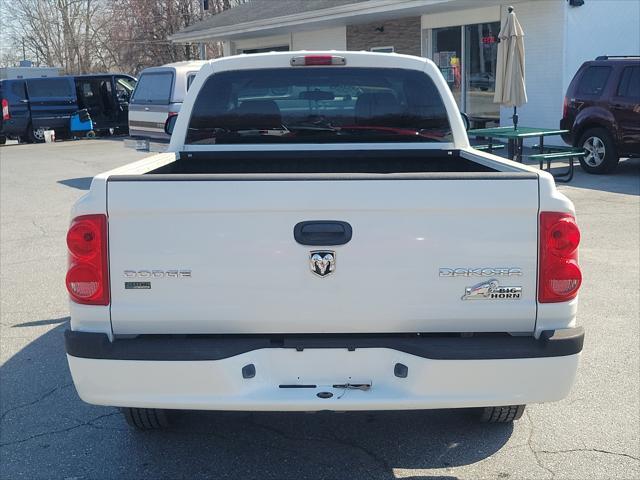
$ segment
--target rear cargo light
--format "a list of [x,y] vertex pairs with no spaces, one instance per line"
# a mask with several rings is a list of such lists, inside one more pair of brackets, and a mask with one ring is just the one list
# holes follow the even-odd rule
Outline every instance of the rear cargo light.
[[67,235],[67,244],[69,252],[68,259],[68,271],[66,277],[66,285],[72,300],[76,303],[94,305],[108,305],[110,300],[109,286],[107,238],[107,220],[105,215],[100,214],[76,217],[72,222]]
[[[67,286],[71,295],[75,299],[86,300],[90,300],[99,293],[101,285],[100,272],[95,269],[88,266],[76,265],[69,270],[67,277]],[[88,302],[78,302],[81,303],[90,303]]]
[[1,101],[2,111],[2,116],[3,120],[8,120],[11,118],[9,112],[9,105],[8,100],[3,98]]
[[582,274],[577,263],[578,257],[578,247],[580,240],[580,232],[574,218],[571,214],[555,212],[540,212],[540,260],[538,294],[539,303],[552,303],[568,301],[576,296],[582,281]]
[[579,287],[581,282],[581,273],[579,268],[575,261],[566,261],[556,267],[553,267],[547,271],[548,280],[546,286],[549,291],[555,296],[562,297],[569,295],[573,298]]
[[344,57],[331,55],[308,55],[302,56],[292,57],[290,62],[292,66],[308,66],[331,65],[346,65],[346,60]]

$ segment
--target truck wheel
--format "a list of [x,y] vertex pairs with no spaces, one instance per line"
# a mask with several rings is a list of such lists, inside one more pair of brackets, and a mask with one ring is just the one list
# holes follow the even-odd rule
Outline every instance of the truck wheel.
[[34,129],[30,124],[27,129],[27,143],[44,143],[45,141],[44,132],[43,128]]
[[169,424],[165,410],[159,409],[135,408],[120,408],[128,425],[139,430],[154,430],[166,428]]
[[3,135],[0,135],[0,144],[2,145],[6,144],[7,137]]
[[508,423],[520,419],[523,414],[525,409],[525,405],[516,405],[512,406],[488,407],[482,408],[482,413],[480,419],[481,422],[486,423]]
[[602,174],[612,172],[616,167],[619,161],[615,146],[613,139],[607,130],[603,128],[591,128],[584,132],[578,142],[578,148],[584,148],[585,152],[584,157],[580,158],[580,163],[582,167],[586,172],[594,174]]

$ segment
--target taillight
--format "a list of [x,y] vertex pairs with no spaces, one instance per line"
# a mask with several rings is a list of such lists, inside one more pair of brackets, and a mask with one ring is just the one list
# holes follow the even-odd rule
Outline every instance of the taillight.
[[68,271],[66,277],[66,286],[73,301],[80,304],[99,305],[108,305],[110,301],[108,266],[107,233],[107,220],[104,214],[80,216],[74,219],[71,224],[67,234],[68,260]]
[[571,214],[555,212],[540,212],[540,260],[538,294],[539,303],[552,303],[568,301],[576,296],[582,281],[582,274],[577,263],[578,257],[578,247],[580,240],[580,232],[574,218]]
[[569,102],[567,97],[565,95],[563,103],[563,118],[568,118]]
[[2,116],[3,120],[8,120],[10,119],[9,106],[8,100],[3,98],[1,101],[2,111]]
[[346,61],[345,57],[333,55],[306,55],[304,56],[300,56],[292,57],[290,62],[292,66],[308,66],[331,65],[345,65]]

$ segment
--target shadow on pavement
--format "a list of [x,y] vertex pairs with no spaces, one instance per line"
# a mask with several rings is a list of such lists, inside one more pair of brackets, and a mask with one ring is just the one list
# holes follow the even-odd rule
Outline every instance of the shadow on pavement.
[[93,177],[80,177],[78,178],[74,178],[62,180],[59,180],[57,183],[70,187],[82,190],[89,190]]
[[26,322],[18,324],[12,325],[12,328],[18,328],[40,326],[53,325],[68,322],[71,318],[67,316],[68,317],[64,317],[53,319],[34,321]]
[[[626,158],[621,159],[615,171],[609,174],[601,175],[587,174],[582,168],[576,159],[574,166],[574,177],[570,183],[558,183],[558,185],[616,193],[634,195],[640,195],[640,158]],[[561,174],[567,171],[568,165],[566,160],[556,161],[552,166],[551,173],[556,175]],[[528,160],[527,157],[532,154],[539,152],[531,147],[525,147],[523,152],[524,156],[524,163],[530,167],[539,168],[538,162]],[[499,150],[493,153],[506,159],[507,155],[505,150]]]
[[628,158],[620,161],[615,171],[609,174],[601,175],[597,175],[585,173],[578,164],[575,168],[576,174],[573,180],[565,185],[577,188],[597,190],[616,193],[640,196],[640,158]]
[[[577,160],[575,163],[574,169],[575,173],[574,177],[569,183],[558,183],[558,185],[616,193],[634,195],[640,195],[640,158],[628,158],[620,161],[619,165],[613,173],[601,175],[589,174],[583,171]],[[552,174],[559,174],[566,171],[568,164],[564,161],[560,161],[552,166]],[[537,168],[539,164],[526,161],[527,165]]]
[[[0,419],[0,450],[5,478],[42,478],[50,473],[57,478],[221,478],[331,479],[392,478],[401,470],[401,477],[455,480],[455,476],[448,476],[447,468],[475,463],[492,455],[508,441],[513,431],[512,425],[481,425],[469,412],[452,410],[359,413],[288,413],[176,412],[172,415],[173,426],[165,432],[137,432],[129,430],[117,408],[86,405],[78,398],[70,378],[63,345],[63,332],[67,325],[59,325],[26,346],[7,361],[0,369],[2,388],[2,413]],[[21,327],[55,324],[67,319],[59,318],[22,323]],[[417,470],[436,469],[426,476]]]

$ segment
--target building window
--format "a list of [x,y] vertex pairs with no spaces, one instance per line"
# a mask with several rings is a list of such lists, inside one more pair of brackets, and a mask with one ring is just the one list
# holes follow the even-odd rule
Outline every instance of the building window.
[[394,53],[394,46],[383,46],[381,47],[374,47],[370,48],[371,53],[372,52],[385,53]]
[[432,43],[433,47],[432,58],[435,63],[439,68],[451,90],[458,105],[462,108],[461,68],[462,44],[462,27],[458,26],[456,27],[450,27],[433,29],[432,34]]
[[489,123],[499,123],[499,104],[493,102],[495,91],[495,79],[497,60],[498,35],[500,28],[500,22],[485,23],[465,26],[465,46],[463,54],[464,62],[465,101],[464,111],[478,123],[484,124]]
[[236,49],[236,54],[248,54],[263,53],[285,51],[289,51],[290,49],[288,45],[281,45],[278,46],[258,48],[240,49]]
[[430,41],[431,49],[426,51],[442,73],[451,90],[459,108],[470,116],[475,124],[499,123],[499,105],[492,102],[495,91],[495,78],[497,58],[497,38],[500,28],[500,22],[489,22],[485,23],[432,29],[427,37]]

